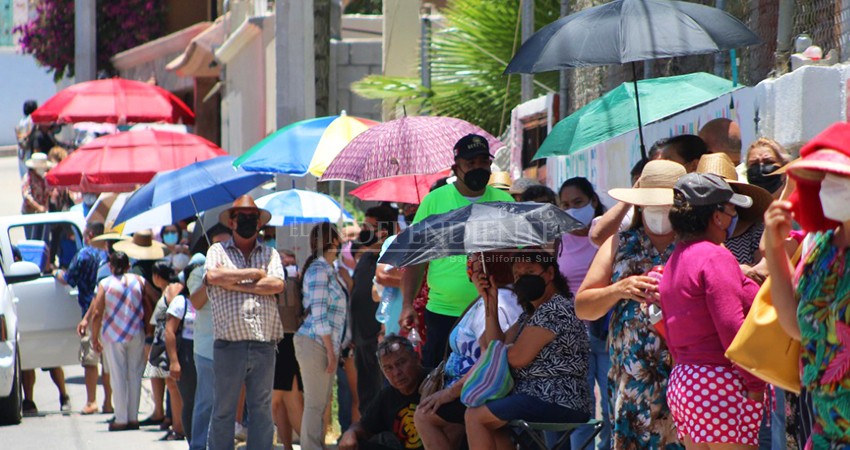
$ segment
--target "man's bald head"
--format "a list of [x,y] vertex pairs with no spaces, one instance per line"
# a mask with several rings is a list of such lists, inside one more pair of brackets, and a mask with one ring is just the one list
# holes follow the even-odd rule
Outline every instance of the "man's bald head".
[[740,163],[741,155],[741,138],[739,126],[734,122],[725,118],[719,118],[710,121],[704,125],[699,132],[699,136],[706,144],[710,153],[726,153],[733,161],[736,165]]

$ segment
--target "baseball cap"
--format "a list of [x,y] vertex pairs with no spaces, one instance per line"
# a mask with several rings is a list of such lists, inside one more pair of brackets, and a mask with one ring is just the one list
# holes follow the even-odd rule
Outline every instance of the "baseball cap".
[[490,153],[489,148],[489,144],[486,138],[480,135],[474,134],[467,134],[457,141],[454,147],[454,158],[472,159],[477,156],[485,155],[491,158],[493,157]]
[[740,194],[736,194],[728,183],[721,177],[715,174],[697,173],[688,173],[679,178],[674,187],[674,191],[681,193],[685,200],[692,205],[698,206],[722,204],[727,202],[739,207],[748,208],[752,206],[753,202],[752,198],[748,196]]

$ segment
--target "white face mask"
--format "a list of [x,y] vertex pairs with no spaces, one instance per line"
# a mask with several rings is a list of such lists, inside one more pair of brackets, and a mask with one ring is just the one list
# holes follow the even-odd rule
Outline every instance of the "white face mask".
[[847,200],[850,195],[850,178],[828,173],[827,173],[822,181],[819,195],[823,211],[825,217],[840,222],[845,222],[850,221],[850,202]]
[[580,208],[574,208],[566,210],[566,213],[580,222],[585,226],[589,226],[591,222],[594,217],[595,212],[595,208],[593,206],[591,201],[588,204]]
[[654,235],[666,235],[673,231],[672,225],[669,219],[669,212],[672,206],[645,206],[642,215],[644,226]]

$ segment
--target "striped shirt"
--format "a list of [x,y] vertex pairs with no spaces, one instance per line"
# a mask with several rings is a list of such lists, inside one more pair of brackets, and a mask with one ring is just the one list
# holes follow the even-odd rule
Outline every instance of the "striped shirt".
[[[207,289],[208,296],[212,307],[215,339],[229,341],[253,341],[276,342],[283,338],[284,333],[277,306],[277,299],[275,295],[262,296],[229,290],[222,287],[209,285]],[[242,269],[251,268],[264,270],[269,277],[284,279],[283,267],[278,252],[271,248],[257,242],[246,260],[241,251],[231,239],[225,242],[213,244],[207,252],[205,267],[208,274],[211,269]]]
[[311,338],[323,345],[321,336],[329,334],[334,345],[334,352],[339,355],[341,343],[345,333],[347,317],[347,295],[342,283],[339,279],[336,270],[325,259],[321,257],[312,262],[304,275],[303,288],[303,304],[307,315],[297,334]]
[[101,333],[104,342],[119,343],[127,342],[137,335],[143,333],[143,318],[144,312],[143,305],[144,279],[136,275],[126,274],[120,277],[110,276],[102,280],[98,285],[98,289],[105,294],[105,305],[103,317],[103,325]]

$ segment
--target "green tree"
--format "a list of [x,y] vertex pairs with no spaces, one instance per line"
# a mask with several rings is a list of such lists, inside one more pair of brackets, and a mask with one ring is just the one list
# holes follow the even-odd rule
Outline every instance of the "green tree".
[[[520,85],[518,76],[506,76],[502,74],[514,51],[515,40],[519,40],[518,27],[520,0],[454,0],[442,11],[445,19],[445,27],[433,33],[431,50],[431,89],[424,87],[419,79],[381,76],[369,76],[353,84],[354,92],[366,98],[387,100],[396,105],[416,107],[430,114],[457,117],[471,122],[496,135],[500,134],[506,124],[506,114],[520,102]],[[535,28],[537,29],[559,18],[559,0],[535,0]],[[535,75],[535,95],[558,91],[558,74],[553,72]]]

